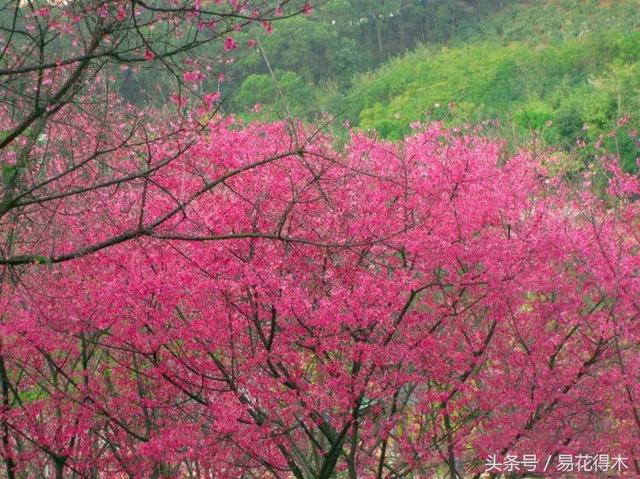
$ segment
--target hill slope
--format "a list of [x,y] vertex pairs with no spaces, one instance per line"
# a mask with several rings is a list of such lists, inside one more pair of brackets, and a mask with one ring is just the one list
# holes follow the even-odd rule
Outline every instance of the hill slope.
[[[516,139],[528,139],[534,134],[549,143],[570,151],[584,142],[601,142],[621,155],[626,169],[633,171],[639,151],[635,130],[640,126],[640,40],[640,1],[603,2],[549,1],[515,5],[500,12],[476,29],[465,31],[465,40],[448,47],[423,46],[403,57],[392,61],[374,72],[357,77],[347,98],[352,120],[363,129],[375,129],[385,138],[398,139],[410,131],[410,122],[440,120],[455,124],[498,119],[503,130]],[[625,127],[614,139],[607,136],[621,118]]]

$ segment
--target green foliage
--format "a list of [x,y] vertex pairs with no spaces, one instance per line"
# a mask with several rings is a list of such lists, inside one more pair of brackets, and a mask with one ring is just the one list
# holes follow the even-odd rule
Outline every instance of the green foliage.
[[459,29],[458,40],[465,42],[471,42],[485,40],[499,40],[506,43],[514,41],[531,41],[537,43],[546,43],[560,41],[606,30],[614,30],[624,33],[634,32],[640,25],[640,12],[638,0],[536,0],[533,1],[510,2],[510,6],[498,12],[479,24],[468,24]]
[[[273,23],[273,31],[268,33],[258,26],[233,35],[240,45],[245,45],[252,39],[260,40],[254,51],[243,51],[231,68],[225,87],[226,93],[233,97],[248,76],[254,74],[268,74],[263,52],[273,69],[296,72],[307,83],[322,88],[323,104],[336,106],[341,111],[344,105],[344,93],[348,90],[355,75],[370,71],[389,59],[401,54],[421,43],[440,43],[455,38],[460,25],[467,23],[477,24],[487,15],[502,7],[503,0],[387,0],[383,2],[368,0],[333,0],[318,5],[311,16],[302,15]],[[314,116],[308,112],[305,117]]]
[[18,169],[15,165],[3,164],[2,167],[2,176],[3,184],[5,187],[11,183],[15,177]]
[[273,76],[269,74],[254,74],[247,77],[233,99],[233,106],[236,111],[245,114],[252,111],[260,115],[256,115],[263,119],[274,119],[285,115],[289,113],[296,117],[303,117],[312,110],[317,95],[315,87],[306,83],[299,74],[289,71],[276,71]]
[[[312,20],[304,16],[299,16],[275,24],[275,31],[270,34],[255,30],[249,33],[259,38],[261,46],[274,68],[296,72],[308,83],[317,83],[326,78],[339,78],[347,79],[363,67],[364,58],[358,54],[358,49],[354,39],[341,37],[335,27],[324,22]],[[258,51],[240,56],[235,67],[236,77],[243,77],[245,72],[266,73],[266,68],[262,54]]]
[[[240,56],[225,88],[231,99],[229,107],[246,118],[274,119],[290,113],[311,121],[327,111],[360,128],[377,131],[384,138],[399,139],[410,132],[411,121],[441,121],[450,126],[498,119],[498,133],[508,138],[515,147],[534,139],[587,163],[603,149],[620,155],[626,170],[634,171],[639,150],[635,131],[640,128],[640,38],[640,0],[556,0],[524,1],[392,0],[382,3],[359,0],[332,0],[308,17],[303,15],[277,24],[271,35],[261,30],[244,31],[238,41],[258,38],[260,51]],[[268,72],[263,52],[276,72],[279,90]],[[424,43],[403,56],[395,56],[418,42]],[[629,122],[620,127],[616,125],[618,119],[628,115]],[[263,104],[260,113],[253,112],[254,104]],[[371,69],[386,60],[376,71]]]
[[523,105],[515,111],[514,120],[515,124],[520,128],[527,131],[539,131],[549,124],[553,117],[553,111],[550,105],[539,100],[531,100]]

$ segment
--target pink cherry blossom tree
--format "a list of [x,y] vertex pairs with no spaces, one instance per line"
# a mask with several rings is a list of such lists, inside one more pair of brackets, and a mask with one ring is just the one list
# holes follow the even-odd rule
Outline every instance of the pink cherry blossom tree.
[[[102,189],[127,183],[150,184],[154,173],[179,157],[191,147],[208,122],[216,120],[220,105],[220,92],[210,86],[221,74],[238,45],[233,38],[235,33],[255,22],[270,22],[308,11],[308,5],[291,1],[202,1],[137,2],[106,1],[84,2],[72,1],[50,2],[14,0],[0,7],[0,158],[3,170],[3,189],[0,201],[0,218],[14,224],[27,225],[33,205],[42,204],[70,195],[80,195],[91,189]],[[139,92],[167,100],[135,105],[124,99],[116,86],[124,87],[131,70],[161,79],[166,83],[161,91]],[[98,249],[105,244],[87,244],[63,258],[40,252],[30,247],[17,254],[16,244],[25,239],[15,236],[4,244],[1,255],[3,264],[24,264],[43,260],[61,261]],[[129,231],[123,239],[118,233],[102,242],[120,242],[133,236]],[[56,214],[49,204],[42,208],[51,216]]]
[[[637,181],[614,169],[608,201],[584,191],[571,191],[559,181],[545,179],[539,166],[525,154],[504,160],[501,145],[473,134],[450,132],[434,126],[396,146],[358,135],[340,152],[332,150],[331,139],[299,127],[294,140],[285,124],[255,124],[241,129],[229,119],[214,126],[187,153],[158,172],[147,187],[143,223],[150,218],[168,218],[134,238],[68,261],[32,266],[3,290],[4,457],[16,475],[56,469],[59,478],[74,474],[81,477],[421,477],[446,472],[452,477],[481,472],[486,454],[531,453],[548,456],[589,451],[623,453],[634,471],[638,452],[637,375],[638,206],[625,198],[638,190]],[[59,240],[93,234],[107,237],[140,224],[140,210],[129,207],[140,190],[124,187],[57,199],[60,223],[38,245],[61,257],[79,246]],[[303,151],[290,153],[292,143],[307,145]],[[84,203],[101,206],[79,211]]]
[[[436,124],[394,145],[355,132],[344,149],[318,130],[292,122],[246,125],[220,114],[218,92],[194,88],[208,76],[221,73],[189,56],[201,45],[218,45],[221,58],[238,49],[232,33],[247,22],[270,22],[289,13],[310,12],[309,5],[226,2],[9,3],[3,15],[0,161],[3,168],[0,223],[0,452],[6,478],[213,478],[264,477],[306,479],[480,476],[487,456],[534,454],[555,460],[562,454],[611,453],[625,456],[630,476],[640,474],[638,297],[640,290],[638,179],[622,173],[613,161],[605,161],[611,179],[605,196],[549,178],[536,158],[506,154],[502,145],[472,130],[449,131]],[[118,68],[149,64],[160,63],[176,80],[171,108],[140,110],[111,89]]]

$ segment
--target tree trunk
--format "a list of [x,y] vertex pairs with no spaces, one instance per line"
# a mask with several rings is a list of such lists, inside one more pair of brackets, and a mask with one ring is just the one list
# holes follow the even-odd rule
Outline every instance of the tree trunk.
[[[4,453],[5,455],[4,460],[6,467],[8,479],[16,479],[15,472],[16,464],[12,456],[9,429],[8,423],[4,420],[2,422],[2,441]],[[2,396],[2,409],[5,414],[8,410],[10,405],[9,396],[9,386],[8,377],[3,356],[0,354],[0,377]]]

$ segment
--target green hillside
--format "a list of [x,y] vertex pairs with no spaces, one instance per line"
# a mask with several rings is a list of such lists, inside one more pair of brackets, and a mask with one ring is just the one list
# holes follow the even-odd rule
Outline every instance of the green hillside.
[[640,27],[639,3],[635,0],[530,0],[511,2],[510,6],[499,11],[482,22],[474,24],[465,24],[458,29],[458,39],[467,42],[478,40],[499,39],[504,41],[529,40],[536,43],[562,40],[604,30],[615,30],[626,33],[632,32]]
[[[232,76],[243,81],[228,84],[230,110],[247,118],[272,119],[290,114],[312,121],[327,112],[340,117],[336,125],[346,121],[359,128],[375,131],[384,138],[399,139],[411,131],[411,122],[443,121],[447,126],[488,121],[499,124],[497,133],[516,146],[530,144],[532,140],[568,153],[582,165],[595,155],[595,145],[620,156],[626,170],[635,171],[639,151],[636,131],[640,129],[640,0],[599,1],[595,0],[477,1],[434,0],[423,3],[397,0],[381,5],[342,0],[330,3],[310,17],[300,17],[269,35],[264,32],[246,32],[247,39],[256,34],[266,55],[257,52],[239,61]],[[360,13],[375,7],[380,44],[375,41],[376,29],[366,22],[356,26]],[[275,74],[270,73],[265,64],[266,56]],[[403,16],[388,17],[395,11],[402,12]],[[416,41],[420,44],[402,55]],[[391,48],[397,39],[403,45]]]
[[[347,98],[352,120],[361,128],[375,130],[385,138],[398,139],[410,131],[410,122],[439,120],[451,125],[499,119],[502,134],[516,141],[529,141],[533,136],[543,139],[546,143],[569,151],[599,142],[621,156],[624,167],[629,170],[637,169],[638,144],[635,130],[640,126],[640,31],[636,28],[640,21],[640,2],[591,2],[563,1],[516,5],[497,14],[476,30],[465,32],[466,38],[446,47],[423,46],[403,57],[390,62],[374,72],[356,77]],[[622,124],[614,138],[610,131]]]

